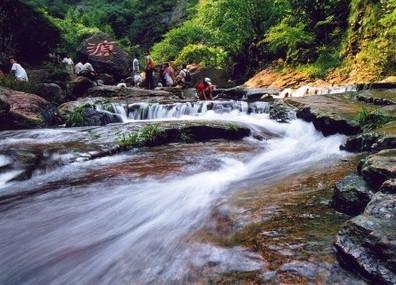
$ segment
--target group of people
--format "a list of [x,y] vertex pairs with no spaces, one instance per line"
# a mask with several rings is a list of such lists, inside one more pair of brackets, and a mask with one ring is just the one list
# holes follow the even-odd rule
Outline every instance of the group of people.
[[[165,87],[180,86],[183,88],[190,88],[192,79],[186,64],[182,65],[180,70],[177,74],[173,68],[169,63],[162,64],[159,69],[159,83],[155,83],[154,73],[156,70],[156,66],[151,56],[149,51],[145,51],[145,57],[144,80],[143,79],[140,73],[140,64],[138,58],[134,57],[131,68],[133,85],[136,86],[142,86],[143,81],[146,89],[153,89],[157,87]],[[60,63],[64,65],[66,69],[72,78],[76,76],[83,76],[93,81],[97,80],[97,74],[91,63],[89,63],[86,57],[82,59],[75,65],[71,57],[65,55],[63,59]],[[209,78],[205,78],[195,86],[200,100],[212,100],[213,96],[214,86]],[[9,59],[11,66],[10,73],[14,76],[17,81],[22,81],[27,82],[29,79],[26,71],[17,61],[15,57],[10,57]]]
[[[156,66],[151,56],[149,51],[145,51],[145,68],[144,72],[145,76],[145,87],[149,89],[153,89],[156,87],[167,87],[180,86],[184,88],[187,88],[191,86],[191,76],[186,64],[183,64],[180,70],[177,75],[173,67],[169,63],[165,63],[160,66],[159,71],[159,80],[158,84],[155,83],[154,74],[156,70]],[[134,70],[135,72],[135,64],[139,61],[135,58],[133,64]]]
[[[164,87],[180,86],[184,88],[188,88],[191,87],[192,78],[186,64],[183,64],[177,76],[173,68],[169,63],[165,63],[160,66],[159,70],[159,74],[160,82],[158,82],[157,86]],[[154,61],[151,56],[149,51],[145,51],[145,87],[149,89],[154,89],[156,86],[153,74],[156,68]],[[195,86],[200,100],[213,100],[213,92],[215,87],[211,82],[210,78],[205,78]],[[139,72],[139,62],[135,56],[133,63],[133,68],[134,72]]]

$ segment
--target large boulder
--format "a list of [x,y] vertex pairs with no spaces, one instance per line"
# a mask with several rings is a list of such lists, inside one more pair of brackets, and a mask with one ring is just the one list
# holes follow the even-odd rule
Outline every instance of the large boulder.
[[229,81],[230,76],[229,75],[224,69],[218,68],[212,68],[208,67],[203,68],[199,67],[195,69],[193,68],[190,70],[192,79],[191,83],[193,87],[197,84],[202,80],[207,77],[210,78],[213,84],[220,88],[227,88],[235,86],[235,84]]
[[4,106],[2,112],[3,116],[0,122],[0,129],[4,130],[9,129],[19,129],[43,127],[54,125],[59,123],[59,118],[56,109],[46,100],[36,95],[22,92],[0,87],[0,106]]
[[84,96],[88,89],[93,86],[93,82],[87,78],[82,76],[78,76],[70,83],[70,87],[71,95],[72,99],[75,99]]
[[363,161],[359,167],[359,170],[361,174],[370,186],[372,186],[377,191],[385,181],[396,177],[396,149],[391,149],[389,150],[384,150],[378,153],[372,155]]
[[[81,45],[78,50],[78,55],[81,56],[88,57],[89,61],[93,66],[97,73],[105,73],[110,75],[114,77],[114,79],[118,81],[123,78],[127,77],[130,64],[132,60],[130,56],[116,44],[110,36],[104,33],[100,32],[87,39],[83,41]],[[106,48],[109,48],[110,52],[106,52]]]
[[336,239],[335,246],[337,257],[342,264],[349,269],[358,272],[373,281],[373,284],[381,284],[392,285],[396,284],[396,195],[387,193],[377,192],[367,207],[364,213],[347,222],[338,234]]
[[38,95],[43,98],[52,103],[54,103],[58,104],[63,103],[65,99],[64,97],[64,93],[61,87],[58,85],[54,83],[42,83],[38,85],[38,89],[37,94]]
[[362,213],[374,194],[370,189],[364,179],[356,174],[350,174],[337,183],[334,188],[334,192],[331,204],[337,211],[348,214],[348,215],[355,216]]

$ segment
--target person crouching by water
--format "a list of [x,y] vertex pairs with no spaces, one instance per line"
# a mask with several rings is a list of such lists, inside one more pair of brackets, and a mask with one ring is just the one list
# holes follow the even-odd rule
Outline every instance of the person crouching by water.
[[10,64],[12,65],[11,70],[11,74],[15,76],[16,80],[19,81],[28,82],[29,80],[27,74],[25,70],[17,61],[15,57],[10,57],[9,60]]
[[210,78],[206,78],[196,85],[196,89],[200,100],[212,100],[213,98],[214,85],[212,85]]
[[153,60],[151,56],[149,50],[145,51],[145,85],[147,89],[154,89],[155,87],[155,85],[153,73],[155,68],[155,65]]

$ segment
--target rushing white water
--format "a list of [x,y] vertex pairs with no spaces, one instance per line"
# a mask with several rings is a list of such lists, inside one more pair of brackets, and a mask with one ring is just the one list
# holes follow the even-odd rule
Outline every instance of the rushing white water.
[[[183,284],[186,280],[189,267],[220,259],[214,255],[218,252],[223,253],[223,249],[216,249],[212,255],[196,255],[186,241],[189,234],[200,227],[215,203],[232,191],[238,191],[240,183],[267,184],[346,155],[338,149],[344,138],[340,136],[323,137],[311,124],[296,120],[288,124],[280,124],[268,119],[268,114],[247,115],[247,105],[242,104],[226,112],[206,111],[207,106],[173,106],[168,110],[162,106],[160,111],[155,104],[146,109],[139,107],[131,117],[136,118],[141,110],[150,110],[142,118],[162,118],[170,116],[178,116],[191,119],[196,115],[209,120],[231,120],[241,122],[257,129],[264,129],[279,136],[268,140],[262,153],[249,161],[242,161],[224,156],[218,157],[222,162],[219,168],[188,175],[169,175],[165,178],[131,179],[121,179],[86,182],[83,176],[95,169],[99,176],[103,167],[110,167],[139,154],[118,156],[87,162],[78,162],[60,167],[54,171],[22,183],[10,186],[28,190],[46,189],[58,185],[57,191],[43,195],[11,208],[4,209],[0,221],[0,284]],[[248,271],[251,265],[256,271],[260,266],[260,258],[251,263],[247,262],[240,266]],[[72,178],[78,181],[74,186],[57,183]],[[232,269],[236,266],[235,255],[228,260]],[[228,107],[221,103],[223,109]],[[211,158],[209,153],[206,159]]]
[[[170,104],[148,103],[136,103],[127,105],[118,103],[112,103],[113,112],[119,115],[125,123],[126,122],[136,120],[148,120],[171,119],[179,119],[185,117],[197,117],[205,115],[207,112],[212,111],[219,114],[226,114],[234,111],[235,112],[244,114],[253,113],[259,114],[269,112],[269,103],[265,102],[257,102],[248,104],[247,102],[241,101],[199,101],[197,102],[174,103]],[[102,105],[97,105],[97,110],[103,110]]]

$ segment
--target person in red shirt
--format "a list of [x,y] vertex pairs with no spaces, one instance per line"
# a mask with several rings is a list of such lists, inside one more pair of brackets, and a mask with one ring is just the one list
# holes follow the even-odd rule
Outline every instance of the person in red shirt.
[[204,80],[197,84],[196,89],[200,100],[212,100],[213,96],[212,97],[213,93],[214,87],[211,82],[210,78],[205,78]]

